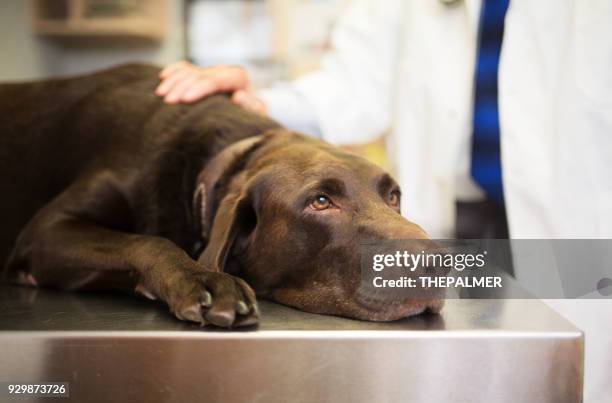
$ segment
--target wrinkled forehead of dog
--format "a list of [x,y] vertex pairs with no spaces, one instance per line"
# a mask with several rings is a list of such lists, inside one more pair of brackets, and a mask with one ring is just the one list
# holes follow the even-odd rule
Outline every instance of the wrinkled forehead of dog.
[[[259,175],[260,179],[270,186],[278,186],[283,185],[296,191],[309,186],[322,185],[330,187],[330,191],[342,191],[347,193],[360,192],[368,190],[378,191],[380,187],[387,187],[396,186],[395,181],[381,168],[359,156],[330,145],[324,141],[301,134],[285,131],[276,131],[267,135],[258,149],[254,151],[246,166],[250,176]],[[339,187],[343,189],[333,189]]]

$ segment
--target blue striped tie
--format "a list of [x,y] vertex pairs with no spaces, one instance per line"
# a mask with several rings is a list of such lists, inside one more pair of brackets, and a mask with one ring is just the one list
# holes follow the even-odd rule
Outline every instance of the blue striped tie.
[[503,206],[504,199],[503,192],[500,153],[500,134],[498,104],[498,86],[497,79],[500,53],[504,29],[504,18],[510,0],[483,0],[479,29],[478,41],[479,45],[476,66],[472,153],[471,170],[471,175],[487,194],[488,198]]

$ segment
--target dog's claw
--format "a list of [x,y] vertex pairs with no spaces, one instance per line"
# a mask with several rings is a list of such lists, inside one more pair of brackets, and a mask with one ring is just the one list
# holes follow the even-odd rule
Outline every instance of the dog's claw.
[[246,303],[242,301],[238,301],[236,304],[236,312],[241,315],[245,315],[249,313],[250,310],[249,309]]
[[212,304],[212,296],[208,291],[204,291],[201,303],[202,306],[207,308],[211,306]]
[[257,303],[255,303],[253,304],[252,313],[252,317],[256,319],[257,320],[260,316],[260,310]]

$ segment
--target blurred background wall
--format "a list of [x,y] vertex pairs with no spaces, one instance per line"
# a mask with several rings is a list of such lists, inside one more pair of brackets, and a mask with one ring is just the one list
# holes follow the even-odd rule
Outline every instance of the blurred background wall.
[[262,84],[281,78],[290,78],[316,67],[320,55],[327,47],[329,34],[336,19],[349,0],[1,0],[0,5],[0,80],[17,80],[78,73],[130,61],[150,62],[161,65],[186,58],[200,65],[231,63],[247,66],[256,76],[255,82]]
[[[100,33],[75,30],[73,33],[50,33],[38,31],[35,27],[35,12],[40,4],[70,4],[72,0],[1,0],[0,5],[0,81],[31,79],[57,75],[71,74],[94,70],[121,63],[136,61],[164,64],[184,58],[185,54],[184,15],[184,5],[182,1],[165,1],[164,20],[164,34],[158,38],[152,39],[135,35],[105,34],[103,28]],[[90,4],[122,3],[126,4],[125,0],[92,0]],[[136,1],[146,7],[152,4],[147,0]]]

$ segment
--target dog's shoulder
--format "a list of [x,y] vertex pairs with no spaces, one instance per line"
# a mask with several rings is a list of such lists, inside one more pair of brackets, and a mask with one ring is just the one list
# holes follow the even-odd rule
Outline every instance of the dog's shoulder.
[[133,62],[118,65],[102,70],[97,71],[89,74],[95,75],[114,77],[117,80],[130,81],[151,79],[153,80],[157,80],[162,69],[158,66],[144,63]]
[[72,81],[86,81],[91,83],[101,90],[111,90],[123,88],[136,88],[145,87],[148,89],[154,88],[159,82],[159,74],[162,69],[158,66],[140,63],[128,63],[92,72],[77,76],[72,77]]

